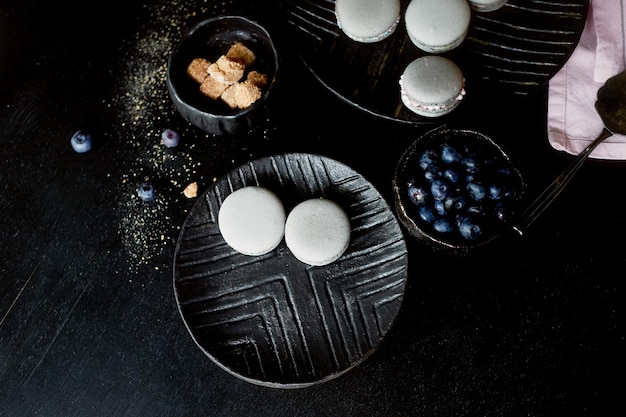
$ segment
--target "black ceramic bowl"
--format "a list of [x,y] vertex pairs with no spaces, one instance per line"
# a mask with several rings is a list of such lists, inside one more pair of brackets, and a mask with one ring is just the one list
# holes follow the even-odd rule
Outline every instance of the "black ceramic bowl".
[[404,153],[397,165],[393,180],[393,188],[396,212],[401,223],[411,235],[433,247],[462,255],[484,247],[510,229],[524,191],[525,185],[521,174],[505,151],[489,137],[477,131],[443,127],[429,131],[415,141]]
[[[230,134],[250,130],[266,118],[266,103],[274,84],[278,70],[278,58],[277,51],[268,31],[256,22],[242,16],[219,16],[199,22],[186,34],[174,49],[168,60],[167,85],[173,103],[184,119],[200,129],[214,135]],[[199,83],[191,78],[187,73],[187,69],[192,59],[200,57],[214,63],[219,57],[227,52],[231,45],[237,41],[242,42],[256,55],[256,61],[245,71],[254,70],[267,75],[268,83],[262,90],[262,97],[245,109],[232,109],[221,100],[208,98],[199,90]]]

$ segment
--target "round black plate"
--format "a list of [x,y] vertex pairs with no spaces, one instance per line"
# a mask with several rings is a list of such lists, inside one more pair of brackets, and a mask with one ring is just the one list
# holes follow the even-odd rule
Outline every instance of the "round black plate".
[[[466,77],[467,96],[461,106],[445,118],[451,117],[471,107],[486,108],[505,105],[507,101],[527,94],[548,81],[566,62],[578,42],[585,23],[589,0],[509,0],[505,6],[496,11],[484,13],[473,12],[468,37],[459,47],[443,55],[459,65]],[[305,63],[322,84],[344,100],[374,115],[406,123],[430,123],[441,118],[428,118],[414,114],[404,107],[400,99],[398,81],[406,66],[413,60],[426,54],[412,44],[407,35],[403,20],[392,36],[378,43],[364,44],[350,40],[337,26],[334,13],[334,0],[281,0],[298,51]],[[402,0],[402,17],[409,0]]]
[[[393,323],[402,303],[407,277],[407,251],[400,227],[387,204],[375,188],[360,175],[341,163],[321,156],[306,154],[286,154],[256,160],[235,169],[217,181],[196,202],[185,221],[176,247],[174,267],[174,288],[181,315],[193,338],[200,348],[221,367],[244,380],[262,385],[287,388],[308,386],[340,375],[365,359],[381,342]],[[345,209],[351,221],[351,243],[340,259],[324,267],[311,267],[297,260],[283,242],[271,253],[255,257],[239,254],[228,246],[221,236],[216,221],[221,201],[234,190],[250,185],[260,185],[274,191],[284,203],[286,212],[305,199],[319,197],[333,199]]]

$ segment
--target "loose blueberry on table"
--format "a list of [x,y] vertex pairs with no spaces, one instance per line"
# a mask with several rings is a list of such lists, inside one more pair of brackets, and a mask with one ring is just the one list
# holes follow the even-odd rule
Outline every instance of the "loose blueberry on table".
[[152,201],[156,199],[156,191],[153,185],[150,181],[144,181],[138,186],[137,191],[138,196],[144,201],[148,202]]
[[70,141],[72,147],[75,151],[79,153],[83,153],[87,152],[91,149],[92,145],[92,140],[91,135],[80,130],[77,130],[72,136]]
[[164,145],[167,147],[174,147],[178,146],[180,139],[180,135],[175,131],[171,129],[165,129],[162,133],[161,137]]

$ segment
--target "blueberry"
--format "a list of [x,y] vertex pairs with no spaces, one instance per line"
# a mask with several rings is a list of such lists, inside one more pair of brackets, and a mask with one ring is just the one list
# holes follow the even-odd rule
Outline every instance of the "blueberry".
[[180,135],[175,131],[171,129],[167,129],[162,132],[162,133],[161,137],[163,142],[166,147],[174,147],[178,146],[180,139]]
[[72,147],[76,152],[80,153],[84,153],[90,150],[92,146],[92,140],[91,135],[80,130],[78,130],[72,135],[71,139],[71,143]]
[[446,218],[439,218],[434,222],[433,226],[436,231],[440,233],[451,233],[454,229],[454,227],[452,223]]
[[452,145],[445,145],[442,147],[441,158],[443,162],[449,163],[453,163],[460,162],[462,158],[460,151]]
[[435,151],[433,150],[427,150],[422,153],[421,154],[419,160],[419,166],[424,170],[428,169],[428,168],[431,164],[437,160],[437,156]]
[[435,215],[431,207],[426,205],[424,205],[419,207],[418,212],[419,215],[422,220],[429,224],[432,224],[435,220]]
[[502,201],[498,201],[495,205],[493,209],[494,216],[499,222],[506,223],[510,221],[513,216],[513,213],[511,207]]
[[477,171],[479,169],[480,163],[478,159],[475,155],[469,155],[464,158],[463,157],[462,163],[468,173],[472,173]]
[[427,181],[432,183],[432,182],[441,177],[442,173],[441,172],[438,168],[436,163],[435,163],[433,164],[432,164],[426,169],[424,173],[424,177]]
[[504,199],[511,200],[515,198],[517,195],[517,190],[515,187],[511,186],[506,186],[504,190],[503,200]]
[[477,182],[469,182],[467,185],[467,189],[471,198],[476,201],[480,201],[484,199],[485,198],[487,194],[487,190],[485,186]]
[[513,178],[503,182],[503,192],[502,199],[511,199],[515,198],[519,189],[518,188],[519,184],[517,184],[517,185],[513,183]]
[[469,216],[463,216],[458,221],[458,229],[460,234],[465,240],[472,241],[476,241],[482,236],[483,232],[482,226],[476,222]]
[[489,197],[494,200],[499,200],[504,197],[504,196],[506,192],[505,188],[501,183],[497,182],[498,183],[491,183],[488,188],[489,193]]
[[497,167],[496,172],[500,175],[508,178],[512,176],[512,172],[510,168],[504,164],[501,164]]
[[455,169],[449,168],[443,171],[443,178],[454,184],[458,183],[460,178],[460,176],[457,170]]
[[445,199],[448,195],[450,191],[450,187],[449,183],[445,180],[440,178],[433,181],[431,188],[431,194],[435,200],[441,200]]
[[416,205],[420,205],[425,204],[428,193],[423,187],[416,186],[416,185],[412,183],[408,185],[407,193],[409,198],[412,203]]
[[435,200],[433,206],[434,209],[437,214],[442,215],[442,216],[447,214],[447,209],[446,209],[444,200]]
[[485,212],[484,207],[479,204],[471,204],[473,205],[468,205],[465,210],[467,214],[477,215],[481,215],[485,214]]
[[444,200],[444,204],[446,208],[447,212],[459,212],[464,210],[466,206],[466,201],[464,197],[459,195],[455,195],[453,196],[449,196]]
[[149,181],[144,181],[138,186],[137,191],[138,196],[145,202],[149,202],[155,200],[156,196],[156,192],[153,184]]

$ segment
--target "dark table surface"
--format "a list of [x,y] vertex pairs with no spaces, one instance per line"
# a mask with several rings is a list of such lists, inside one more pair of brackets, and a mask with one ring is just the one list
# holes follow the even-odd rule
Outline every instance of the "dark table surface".
[[[496,416],[623,415],[624,327],[626,216],[622,203],[626,168],[621,162],[589,161],[564,193],[523,238],[506,240],[473,257],[459,258],[433,252],[406,235],[409,263],[407,288],[397,320],[379,348],[368,359],[337,379],[307,388],[286,390],[250,384],[222,370],[195,345],[178,312],[173,291],[173,256],[180,228],[195,200],[186,198],[181,190],[196,180],[202,192],[218,177],[240,164],[263,156],[292,152],[309,152],[337,159],[365,176],[392,205],[391,181],[395,164],[411,141],[432,126],[398,124],[364,114],[319,86],[286,42],[279,41],[283,63],[267,125],[247,134],[214,138],[189,125],[175,111],[165,88],[166,59],[171,48],[192,23],[210,15],[259,8],[261,1],[211,2],[112,0],[105,2],[2,0],[0,6],[0,416]],[[535,196],[573,157],[552,150],[546,138],[546,87],[526,97],[450,118],[455,126],[477,128],[497,139],[518,162],[528,182],[528,195]],[[69,138],[79,128],[93,133],[95,147],[82,155],[71,149]],[[134,189],[146,177],[159,184],[159,198],[155,204],[143,204]],[[178,148],[164,149],[159,136],[164,128],[178,129],[184,139]],[[279,39],[283,30],[268,1],[264,21]]]

